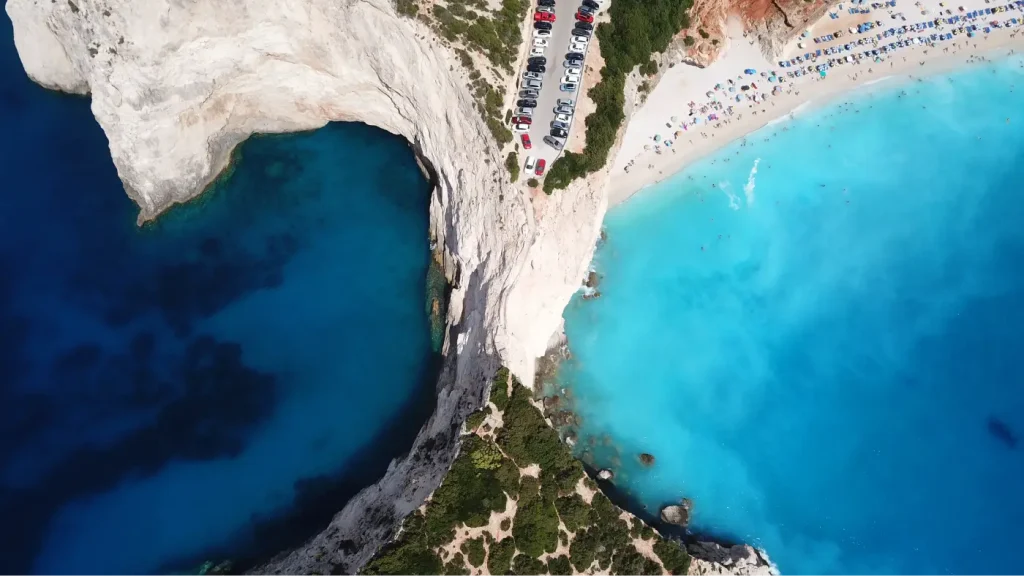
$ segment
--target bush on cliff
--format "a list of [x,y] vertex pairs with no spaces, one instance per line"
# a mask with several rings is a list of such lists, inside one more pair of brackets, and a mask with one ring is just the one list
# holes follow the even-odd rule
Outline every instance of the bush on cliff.
[[520,169],[518,157],[515,152],[510,152],[506,159],[505,166],[509,171],[512,183],[517,182],[520,174]]
[[516,544],[512,538],[507,537],[498,542],[494,542],[490,546],[487,564],[487,568],[490,574],[495,576],[508,574],[510,570],[511,562],[516,550]]
[[399,574],[441,574],[444,568],[440,558],[428,544],[425,529],[425,517],[418,511],[408,516],[404,523],[402,532],[399,538],[386,546],[363,568],[362,573],[386,575]]
[[653,549],[665,568],[670,574],[679,575],[683,575],[687,574],[691,559],[688,553],[676,542],[659,538],[654,541]]
[[517,547],[521,553],[533,558],[537,558],[546,552],[554,552],[558,546],[559,518],[552,502],[538,493],[528,494],[525,488],[518,501],[518,508],[513,523],[512,532]]
[[561,555],[559,556],[549,558],[547,562],[548,573],[555,576],[568,575],[572,573],[572,568],[568,556]]
[[462,450],[427,506],[425,527],[427,543],[431,546],[441,546],[454,538],[454,528],[463,523],[471,527],[483,526],[488,522],[491,512],[505,510],[506,496],[492,469],[481,469],[474,463],[473,454],[479,452],[490,452],[489,442],[475,435],[469,435],[464,438]]
[[499,412],[504,412],[505,409],[509,402],[508,389],[508,384],[510,373],[506,367],[501,367],[497,372],[492,383],[490,394],[490,401],[494,403]]

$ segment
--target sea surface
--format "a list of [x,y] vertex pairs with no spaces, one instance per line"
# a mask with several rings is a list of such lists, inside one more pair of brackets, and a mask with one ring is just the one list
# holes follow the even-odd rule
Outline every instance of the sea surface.
[[[607,239],[596,255],[600,298],[575,298],[564,314],[573,360],[562,365],[561,384],[571,389],[581,421],[579,451],[595,466],[615,469],[615,482],[639,510],[655,516],[661,506],[689,496],[694,502],[693,532],[762,546],[783,573],[1014,573],[1024,572],[1024,489],[1024,224],[1024,58],[1013,57],[940,77],[883,84],[760,130],[608,212]],[[657,458],[650,468],[637,462],[644,451]]]
[[391,458],[403,454],[432,409],[436,367],[426,313],[429,188],[404,141],[360,124],[333,124],[309,134],[253,138],[242,147],[232,176],[197,201],[175,209],[151,226],[136,227],[137,209],[125,195],[87,99],[48,92],[28,81],[16,56],[9,20],[0,16],[0,436],[0,573],[145,573],[195,570],[206,559],[257,559],[312,536],[358,490],[380,478]]

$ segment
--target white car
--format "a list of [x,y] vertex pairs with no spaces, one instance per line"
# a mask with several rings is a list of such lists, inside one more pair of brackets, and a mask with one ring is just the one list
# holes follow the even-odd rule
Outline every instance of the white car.
[[567,106],[557,106],[552,110],[556,114],[563,114],[571,116],[574,112],[572,108]]
[[574,83],[562,83],[560,86],[560,90],[564,92],[573,92],[577,90],[578,85]]
[[531,48],[530,55],[531,57],[536,56],[544,56],[545,52],[543,48],[538,46],[533,46],[535,47]]
[[537,38],[547,38],[551,36],[552,34],[551,30],[535,30],[534,33],[534,37]]
[[570,51],[577,52],[586,52],[586,44],[582,44],[574,42],[574,43],[570,44]]
[[543,38],[534,38],[533,40],[533,44],[534,46],[543,47],[547,47],[548,45],[548,40],[547,40]]
[[527,172],[533,172],[535,165],[535,158],[531,156],[527,156],[525,161],[524,170]]
[[556,105],[561,106],[574,107],[574,101],[571,99],[557,99],[556,104]]
[[561,82],[564,83],[579,83],[580,79],[579,75],[566,74],[562,77]]
[[556,114],[555,119],[559,122],[561,122],[567,124],[571,121],[571,116],[566,114],[564,114],[558,113],[560,114]]
[[549,13],[554,14],[554,8],[552,7],[542,6],[538,6],[535,11],[541,13]]
[[525,107],[520,107],[516,109],[515,116],[527,116],[532,117],[535,108]]
[[568,74],[579,75],[583,72],[582,71],[581,67],[576,66],[572,66],[570,67],[566,67],[565,73]]
[[[542,76],[536,72],[528,72],[523,73],[522,77],[527,80],[541,80]],[[526,85],[530,88],[534,88],[535,87]]]
[[523,84],[526,88],[535,89],[541,89],[543,84],[540,80],[536,79],[526,79]]
[[530,128],[530,124],[515,124],[512,126],[512,130],[517,133],[525,133],[529,132]]

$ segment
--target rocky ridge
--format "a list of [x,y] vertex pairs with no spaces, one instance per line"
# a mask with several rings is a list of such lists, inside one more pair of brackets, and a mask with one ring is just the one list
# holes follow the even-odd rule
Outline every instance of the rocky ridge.
[[476,110],[457,59],[421,21],[397,16],[390,0],[207,0],[198,4],[157,0],[8,0],[5,8],[14,25],[16,49],[30,78],[49,89],[92,96],[92,111],[107,137],[112,158],[128,195],[140,206],[140,223],[202,193],[229,165],[234,148],[253,134],[312,130],[332,121],[362,121],[407,138],[434,182],[429,221],[435,256],[452,288],[447,310],[444,366],[437,386],[438,406],[405,458],[394,461],[383,478],[350,501],[325,530],[300,549],[283,553],[259,570],[273,573],[354,572],[394,535],[403,518],[417,509],[439,484],[459,451],[461,422],[484,403],[489,378],[501,363],[529,381],[565,306],[586,272],[606,207],[607,168],[549,198],[536,199],[510,185],[495,143]]

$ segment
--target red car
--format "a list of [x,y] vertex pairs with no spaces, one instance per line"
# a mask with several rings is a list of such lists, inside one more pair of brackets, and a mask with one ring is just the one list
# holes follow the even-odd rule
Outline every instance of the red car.
[[524,149],[528,150],[532,148],[532,144],[529,135],[525,133],[521,135],[521,139]]
[[532,118],[525,116],[520,116],[518,117],[513,117],[511,120],[512,124],[525,124],[529,125],[532,124]]
[[553,23],[556,19],[554,14],[541,12],[536,12],[534,16],[535,22],[546,22]]
[[535,172],[537,176],[543,176],[546,165],[546,161],[543,159],[538,159],[536,166],[536,170]]
[[577,20],[582,22],[589,23],[593,23],[593,17],[589,15],[581,13],[582,12],[577,12],[575,16]]

